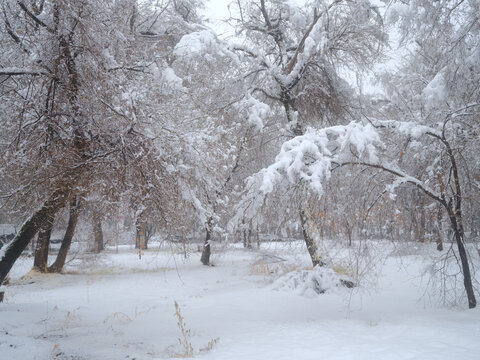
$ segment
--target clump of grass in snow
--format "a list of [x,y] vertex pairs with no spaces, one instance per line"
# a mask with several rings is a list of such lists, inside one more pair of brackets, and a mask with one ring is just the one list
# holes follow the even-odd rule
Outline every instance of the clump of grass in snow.
[[[175,316],[177,319],[177,325],[180,330],[182,337],[178,339],[179,343],[183,349],[183,353],[178,353],[174,355],[174,357],[183,358],[188,358],[194,356],[194,349],[191,342],[191,330],[187,328],[186,324],[180,310],[178,303],[174,300],[175,312]],[[201,352],[206,352],[210,351],[213,347],[219,340],[219,337],[214,339],[210,340],[206,346],[199,351]]]
[[178,338],[179,343],[183,348],[183,354],[176,354],[180,357],[192,357],[194,352],[193,347],[190,341],[191,333],[190,329],[187,328],[183,317],[181,313],[180,308],[177,302],[175,300],[174,304],[175,308],[175,315],[177,319],[177,325],[182,333],[182,338]]

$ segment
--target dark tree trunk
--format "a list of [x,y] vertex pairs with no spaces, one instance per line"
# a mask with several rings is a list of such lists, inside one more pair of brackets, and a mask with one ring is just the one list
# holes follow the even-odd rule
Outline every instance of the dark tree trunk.
[[102,227],[102,222],[100,218],[101,217],[95,216],[93,220],[94,243],[94,252],[98,253],[104,250],[103,232]]
[[467,254],[464,243],[464,236],[463,227],[461,222],[461,218],[457,219],[458,213],[457,216],[449,209],[449,215],[457,246],[461,262],[464,279],[464,285],[467,295],[469,307],[471,309],[476,307],[476,300],[473,288],[471,274],[469,267],[468,259]]
[[34,215],[24,223],[21,229],[13,241],[8,246],[3,257],[0,261],[0,284],[2,284],[15,262],[28,245],[40,228],[44,226],[50,218],[52,218],[65,203],[65,194],[61,191],[56,191],[44,204],[41,209],[34,213]]
[[52,265],[48,268],[48,272],[57,273],[62,272],[72,241],[78,220],[79,215],[81,206],[78,200],[74,196],[70,203],[70,210],[68,223],[66,231],[58,254],[56,259]]
[[306,216],[304,209],[300,210],[300,217],[302,229],[303,234],[305,243],[311,259],[313,266],[323,266],[325,265],[318,255],[317,251],[317,247],[312,237],[308,234],[307,223],[307,214]]
[[439,177],[441,184],[441,190],[444,203],[443,203],[447,210],[451,223],[458,249],[461,261],[463,276],[464,274],[464,285],[467,295],[470,310],[471,309],[476,307],[476,300],[473,288],[471,275],[466,250],[464,244],[464,232],[462,210],[462,193],[459,175],[455,157],[448,141],[443,137],[443,141],[447,149],[447,152],[449,156],[452,167],[453,176],[455,187],[454,201],[454,206],[451,200],[447,205],[444,196],[444,186],[440,176]]
[[346,219],[345,222],[345,226],[348,238],[348,246],[351,247],[352,245],[352,231],[353,224],[351,227],[348,219]]
[[427,242],[426,241],[426,217],[425,202],[423,196],[421,196],[420,207],[420,216],[419,229],[418,233],[419,237],[418,240],[423,243]]
[[439,206],[437,213],[437,222],[435,238],[438,252],[439,251],[443,251],[443,242],[442,238],[443,234],[443,227],[442,208]]
[[248,230],[246,229],[243,230],[243,242],[244,248],[251,249],[252,247],[252,231],[250,227]]
[[47,272],[48,260],[48,254],[51,234],[53,226],[54,218],[53,216],[48,219],[44,227],[42,227],[38,235],[38,238],[36,246],[34,261],[34,269],[35,269],[41,272]]
[[206,225],[206,235],[203,250],[202,249],[201,261],[203,265],[210,265],[211,246],[210,245],[211,235],[213,223],[213,218],[209,218]]
[[252,229],[250,227],[248,231],[247,247],[248,249],[252,249],[252,237],[253,237],[252,233]]

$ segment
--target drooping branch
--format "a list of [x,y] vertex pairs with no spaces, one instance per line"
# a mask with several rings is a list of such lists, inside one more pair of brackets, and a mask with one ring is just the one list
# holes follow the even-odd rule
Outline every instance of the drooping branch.
[[434,190],[425,185],[422,181],[405,173],[400,170],[392,168],[385,164],[374,163],[370,163],[362,161],[347,161],[345,162],[336,162],[337,168],[350,165],[357,166],[364,166],[379,169],[390,174],[394,175],[400,179],[405,183],[409,183],[415,186],[430,197],[435,200],[441,203],[442,205],[447,206],[446,202],[441,195],[437,194]]

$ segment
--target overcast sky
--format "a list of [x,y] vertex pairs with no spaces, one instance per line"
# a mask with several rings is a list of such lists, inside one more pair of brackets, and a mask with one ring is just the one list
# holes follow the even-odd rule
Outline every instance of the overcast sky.
[[204,13],[205,18],[209,19],[210,26],[215,29],[216,32],[220,35],[223,33],[227,32],[227,28],[223,22],[221,21],[228,17],[229,14],[228,9],[228,4],[231,3],[231,0],[206,0],[206,7]]

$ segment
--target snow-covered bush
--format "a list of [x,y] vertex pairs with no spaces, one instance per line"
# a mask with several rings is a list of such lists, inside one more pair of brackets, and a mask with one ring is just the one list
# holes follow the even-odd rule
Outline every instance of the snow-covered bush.
[[355,285],[349,276],[335,272],[331,267],[323,267],[317,266],[310,270],[297,270],[289,273],[279,278],[273,285],[273,289],[284,291],[292,291],[300,295],[311,297],[328,292],[335,292],[343,288],[350,288]]

